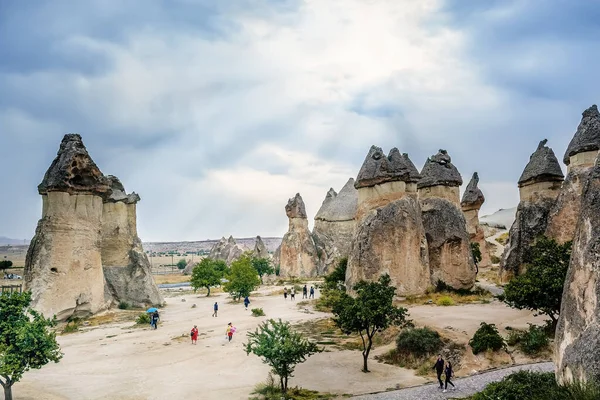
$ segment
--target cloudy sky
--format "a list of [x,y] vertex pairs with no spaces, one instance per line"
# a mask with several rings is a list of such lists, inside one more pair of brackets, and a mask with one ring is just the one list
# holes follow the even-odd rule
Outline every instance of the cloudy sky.
[[36,187],[54,157],[64,133],[80,133],[91,155],[104,173],[120,176],[127,190],[139,192],[138,225],[142,240],[200,240],[232,234],[238,236],[282,236],[288,227],[284,207],[289,197],[301,192],[311,221],[330,186],[339,190],[350,176],[355,177],[370,146],[375,143],[387,152],[392,146],[408,153],[418,168],[440,148],[447,149],[466,181],[477,170],[487,199],[482,213],[515,206],[518,201],[516,182],[537,142],[546,137],[560,159],[586,107],[600,101],[600,24],[600,3],[587,0],[509,0],[487,1],[441,0],[155,0],[91,0],[75,1],[1,0],[0,15],[0,236],[31,239],[42,208]]

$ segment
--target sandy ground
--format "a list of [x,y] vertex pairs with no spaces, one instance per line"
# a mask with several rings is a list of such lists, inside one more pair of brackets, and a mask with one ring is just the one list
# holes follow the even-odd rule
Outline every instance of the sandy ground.
[[[282,296],[252,296],[250,308],[262,307],[267,317],[256,318],[240,304],[230,303],[223,293],[208,298],[196,295],[185,295],[167,298],[167,306],[161,313],[162,323],[157,331],[146,328],[132,329],[132,323],[105,325],[58,337],[65,356],[60,363],[47,365],[43,369],[26,373],[23,381],[14,385],[15,400],[98,399],[246,399],[256,384],[265,380],[270,369],[254,355],[248,355],[242,350],[246,332],[254,329],[267,318],[280,318],[294,323],[326,317],[323,313],[306,313],[289,300],[284,301]],[[430,380],[415,375],[413,371],[383,364],[370,360],[371,374],[361,373],[362,357],[359,351],[335,351],[317,354],[298,366],[290,384],[324,392],[343,394],[361,394],[383,391],[389,388],[419,385]],[[414,306],[410,308],[411,318],[419,325],[426,325],[453,332],[464,340],[475,331],[481,321],[494,322],[501,326],[526,327],[527,323],[535,320],[530,312],[513,310],[499,303],[448,307],[426,306]],[[226,324],[231,321],[238,328],[232,342],[228,343],[225,337]],[[189,332],[194,324],[198,325],[200,337],[197,345],[190,345]],[[220,303],[219,317],[211,317],[214,300]]]

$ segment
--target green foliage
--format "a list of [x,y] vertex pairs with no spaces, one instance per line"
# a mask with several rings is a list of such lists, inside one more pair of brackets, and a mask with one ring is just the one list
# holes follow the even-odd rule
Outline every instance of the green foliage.
[[259,326],[255,332],[247,333],[248,343],[244,344],[246,353],[248,354],[252,353],[262,358],[263,363],[267,364],[272,368],[272,372],[280,378],[280,386],[282,393],[286,393],[288,386],[288,380],[293,374],[296,365],[305,361],[307,357],[323,351],[314,343],[310,342],[299,333],[293,331],[288,322],[276,321],[270,319]]
[[207,297],[210,296],[210,288],[213,286],[217,286],[221,284],[221,280],[224,276],[224,272],[227,268],[226,263],[220,260],[214,260],[209,258],[205,258],[193,268],[190,282],[191,286],[195,291],[202,287],[207,288]]
[[39,369],[50,362],[57,362],[63,357],[56,339],[56,334],[48,329],[56,326],[56,319],[47,319],[42,315],[29,307],[31,302],[31,292],[18,293],[14,292],[0,294],[0,383],[4,388],[6,399],[12,399],[12,385],[20,380],[25,372],[31,369]]
[[275,266],[275,275],[278,276],[280,275],[280,266],[279,264]]
[[451,297],[447,296],[442,296],[444,297],[440,297],[436,302],[437,305],[440,306],[451,306],[455,305],[455,303],[453,299]]
[[475,333],[473,337],[469,342],[469,344],[472,348],[474,355],[479,353],[487,350],[491,350],[496,351],[504,347],[504,341],[494,324],[489,324],[482,322],[479,329]]
[[549,340],[547,335],[546,328],[530,324],[529,325],[529,329],[526,331],[515,330],[510,332],[506,343],[513,346],[518,344],[521,351],[529,355],[534,355],[548,348],[549,344]]
[[[561,387],[563,391],[565,396],[565,400],[596,400],[600,399],[600,383],[595,380],[590,380],[586,382],[582,382],[578,381],[566,384]],[[563,400],[556,397],[552,400]]]
[[261,383],[257,385],[252,393],[253,394],[259,395],[259,397],[251,397],[250,400],[283,400],[281,399],[290,400],[328,400],[338,398],[338,396],[327,393],[320,393],[316,391],[296,387],[292,388],[289,388],[283,398],[282,396],[281,389],[276,385],[271,374],[269,374],[269,377],[266,383]]
[[265,316],[265,314],[262,308],[253,308],[252,310],[251,308],[252,315],[255,317]]
[[185,269],[186,265],[187,265],[187,261],[184,259],[180,259],[177,263],[176,265],[179,270],[181,270]]
[[563,289],[571,253],[571,241],[561,245],[550,239],[541,236],[526,254],[527,258],[527,268],[525,273],[512,279],[504,288],[505,303],[514,308],[521,309],[528,309],[550,317],[555,327],[560,311]]
[[525,371],[519,371],[504,378],[502,381],[489,384],[483,391],[474,395],[471,400],[487,400],[491,399],[514,400],[546,400],[550,399],[555,400],[566,399],[560,395],[561,389],[557,384],[555,378],[554,373],[541,373]]
[[229,274],[226,276],[228,281],[224,286],[224,290],[226,291],[236,300],[250,295],[252,291],[259,287],[261,282],[257,272],[253,266],[250,257],[246,256],[242,256],[237,260],[232,263]]
[[78,321],[69,321],[65,326],[62,331],[62,333],[66,334],[67,333],[73,333],[78,331],[79,330],[80,322]]
[[345,285],[346,273],[348,261],[346,257],[339,260],[338,264],[331,273],[324,277],[325,284],[323,290],[340,290],[344,292],[346,291]]
[[476,264],[477,264],[482,260],[482,256],[480,248],[480,244],[477,242],[471,242],[470,244],[472,256],[475,263]]
[[418,357],[423,357],[431,355],[439,351],[443,347],[443,342],[438,332],[426,327],[422,328],[413,328],[403,330],[396,339],[396,349],[401,354],[409,354]]
[[13,266],[13,262],[9,260],[3,260],[1,261],[0,262],[0,270],[5,270]]
[[498,256],[494,254],[490,255],[490,260],[492,263],[493,264],[499,264],[501,262],[501,258]]
[[270,260],[265,258],[251,258],[251,262],[253,267],[257,272],[260,278],[261,284],[262,284],[263,275],[273,274],[275,271],[272,265]]
[[149,313],[144,312],[139,315],[136,320],[136,324],[141,325],[149,325],[151,321],[151,317],[150,317]]
[[118,305],[118,308],[122,310],[128,310],[132,308],[131,304],[128,304],[130,303],[124,301],[120,301]]
[[407,309],[395,307],[393,303],[396,287],[390,286],[391,280],[388,274],[381,276],[378,282],[369,282],[361,281],[352,288],[356,293],[356,297],[352,297],[345,293],[341,293],[339,298],[333,306],[334,322],[345,334],[359,333],[362,339],[363,351],[363,372],[369,372],[367,361],[373,342],[373,338],[376,333],[387,328],[392,325],[401,325],[406,322]]

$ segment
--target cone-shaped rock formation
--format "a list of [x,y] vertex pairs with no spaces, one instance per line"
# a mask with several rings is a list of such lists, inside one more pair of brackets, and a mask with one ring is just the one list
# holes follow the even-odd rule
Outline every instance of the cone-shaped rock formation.
[[267,259],[271,258],[266,247],[261,237],[257,235],[254,248],[252,253],[254,257],[259,258],[263,258]]
[[235,239],[231,235],[227,240],[223,236],[220,241],[214,245],[210,252],[208,257],[214,260],[220,260],[224,261],[229,265],[240,257],[244,253],[244,249],[236,243]]
[[456,167],[452,164],[451,159],[446,150],[440,149],[437,154],[428,158],[421,172],[421,178],[417,184],[420,199],[424,199],[429,197],[440,198],[444,198],[459,206],[460,198],[460,192],[459,188],[463,182],[462,178]]
[[285,207],[286,213],[289,220],[289,227],[288,231],[284,236],[281,244],[276,253],[276,263],[279,263],[280,269],[280,276],[289,277],[312,277],[318,274],[319,259],[316,246],[312,236],[308,228],[308,222],[304,203],[299,193],[296,196],[290,199]]
[[479,180],[478,172],[475,172],[472,177],[463,195],[461,202],[461,207],[467,222],[467,229],[471,241],[479,244],[481,255],[481,260],[478,265],[481,267],[487,267],[492,265],[490,257],[489,245],[485,238],[484,232],[479,222],[479,211],[485,200],[485,198],[478,186]]

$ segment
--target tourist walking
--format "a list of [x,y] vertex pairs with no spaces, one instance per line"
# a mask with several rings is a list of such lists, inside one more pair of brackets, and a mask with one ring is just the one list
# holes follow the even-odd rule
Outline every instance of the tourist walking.
[[246,296],[244,300],[245,311],[246,310],[248,309],[248,305],[250,304],[250,301],[248,296]]
[[153,329],[157,329],[158,323],[160,318],[159,315],[158,311],[156,311],[152,314],[151,319],[151,326],[152,326],[155,328]]
[[218,304],[219,303],[215,302],[213,307],[214,313],[213,311],[212,317],[217,317],[218,309]]
[[312,285],[310,288],[310,294],[309,298],[315,299],[314,298],[314,289]]
[[284,287],[284,300],[285,300],[287,299],[288,291],[286,287]]
[[196,325],[195,324],[191,331],[191,338],[192,344],[197,344],[198,334],[199,333]]
[[307,293],[308,293],[307,289],[307,285],[305,284],[303,287],[303,297],[301,298],[306,299],[307,297]]
[[295,300],[295,287],[292,287],[290,294],[290,298],[291,300]]
[[441,379],[442,373],[444,372],[444,368],[445,362],[441,355],[438,355],[438,358],[435,364],[432,369],[435,369],[437,374],[437,378],[440,385],[440,389],[443,389],[443,383]]
[[226,338],[228,338],[228,341],[231,342],[233,335],[234,331],[235,333],[236,328],[232,326],[232,323],[230,322],[227,327],[226,332]]
[[451,378],[452,378],[454,374],[451,362],[449,360],[446,364],[445,371],[445,387],[443,392],[445,393],[446,392],[448,387],[448,383],[452,386],[452,390],[456,390],[456,389],[455,385],[451,382]]

